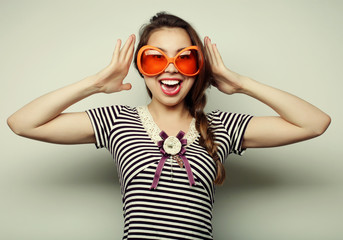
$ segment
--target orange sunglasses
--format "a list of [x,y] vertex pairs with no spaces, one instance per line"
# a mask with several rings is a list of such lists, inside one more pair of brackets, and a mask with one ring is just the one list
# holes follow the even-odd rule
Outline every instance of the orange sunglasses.
[[137,64],[139,71],[144,75],[149,76],[153,76],[163,73],[170,63],[173,63],[177,70],[182,74],[188,76],[193,76],[197,75],[200,71],[203,65],[203,56],[201,52],[197,46],[191,46],[183,49],[177,53],[175,57],[170,58],[160,49],[156,47],[146,45],[141,47],[137,55]]

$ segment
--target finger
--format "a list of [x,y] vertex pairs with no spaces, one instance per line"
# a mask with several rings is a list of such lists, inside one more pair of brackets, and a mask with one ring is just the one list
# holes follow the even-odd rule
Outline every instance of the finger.
[[207,35],[204,40],[205,51],[207,56],[208,56],[208,60],[211,65],[212,65],[212,61],[209,50],[208,49],[208,44],[209,38]]
[[112,58],[112,62],[116,61],[118,58],[120,50],[121,42],[121,41],[119,38],[116,43]]
[[130,47],[132,44],[134,38],[133,35],[130,35],[128,39],[126,41],[123,47],[120,52],[120,60],[124,61],[128,52],[128,51],[130,48]]
[[216,58],[216,62],[219,64],[223,64],[222,65],[224,64],[221,56],[218,49],[216,44],[214,44],[213,50],[215,58]]
[[120,91],[125,90],[130,90],[132,87],[133,86],[129,83],[124,83],[126,84],[122,84],[120,88]]
[[210,63],[216,65],[217,63],[217,61],[216,61],[213,49],[213,45],[210,38],[208,37],[207,36],[206,46],[207,52],[209,56]]
[[132,35],[133,38],[131,43],[129,47],[129,49],[126,55],[125,61],[129,63],[131,63],[133,58],[134,53],[135,39],[136,41],[135,35]]

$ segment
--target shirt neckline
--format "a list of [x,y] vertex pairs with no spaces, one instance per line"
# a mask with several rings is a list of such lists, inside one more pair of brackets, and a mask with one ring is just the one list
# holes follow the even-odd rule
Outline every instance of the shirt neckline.
[[[150,112],[149,111],[147,106],[140,106],[136,108],[139,116],[141,120],[142,124],[152,141],[156,144],[160,141],[162,140],[161,136],[159,135],[162,131],[154,121],[152,116]],[[187,146],[191,145],[197,138],[199,134],[195,126],[195,118],[193,118],[190,124],[188,132],[185,134],[184,138],[187,139]]]

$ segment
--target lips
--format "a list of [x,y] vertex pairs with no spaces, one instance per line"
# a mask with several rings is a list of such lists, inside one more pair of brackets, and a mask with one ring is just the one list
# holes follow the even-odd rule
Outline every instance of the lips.
[[167,95],[172,96],[177,94],[181,89],[181,85],[182,81],[178,79],[162,79],[160,82],[161,88],[164,94],[165,93]]

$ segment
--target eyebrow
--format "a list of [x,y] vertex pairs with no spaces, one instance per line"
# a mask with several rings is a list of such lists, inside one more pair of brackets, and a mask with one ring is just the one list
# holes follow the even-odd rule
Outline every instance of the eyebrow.
[[[185,47],[177,49],[177,53],[186,48],[187,47]],[[158,48],[162,51],[165,52],[167,52],[165,49],[157,47]]]

